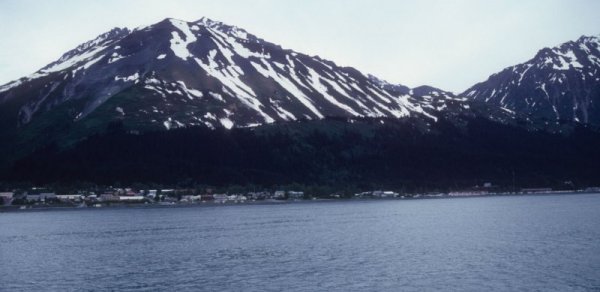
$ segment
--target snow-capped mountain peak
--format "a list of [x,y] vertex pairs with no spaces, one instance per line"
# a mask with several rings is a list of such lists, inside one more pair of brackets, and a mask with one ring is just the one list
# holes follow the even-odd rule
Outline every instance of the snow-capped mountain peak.
[[558,124],[564,122],[575,122],[600,124],[600,38],[596,36],[583,36],[575,41],[570,41],[552,48],[545,48],[541,50],[530,60],[524,63],[509,67],[498,73],[493,75],[486,81],[475,85],[462,94],[478,101],[483,101],[490,105],[497,106],[513,111],[525,117],[530,121],[538,120],[546,124]]
[[[168,18],[158,23],[133,30],[114,29],[66,53],[58,60],[46,66],[31,76],[0,87],[0,105],[10,100],[21,102],[16,124],[26,125],[38,115],[69,102],[78,104],[69,111],[74,122],[82,121],[94,113],[108,115],[106,119],[132,120],[145,126],[171,128],[184,126],[203,125],[210,127],[244,127],[279,121],[291,121],[301,119],[320,119],[328,116],[351,117],[420,117],[427,123],[436,121],[446,99],[441,97],[435,101],[412,94],[408,87],[388,83],[373,76],[367,76],[352,68],[340,67],[332,62],[285,49],[256,37],[242,29],[205,18],[192,22]],[[127,98],[137,102],[123,104]]]

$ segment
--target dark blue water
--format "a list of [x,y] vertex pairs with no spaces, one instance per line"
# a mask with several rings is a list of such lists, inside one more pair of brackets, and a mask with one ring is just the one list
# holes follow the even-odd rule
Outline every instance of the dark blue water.
[[0,291],[199,291],[421,291],[425,290],[580,291],[600,290],[600,195],[564,195],[396,201],[367,201],[154,209],[107,209],[6,213],[0,214]]

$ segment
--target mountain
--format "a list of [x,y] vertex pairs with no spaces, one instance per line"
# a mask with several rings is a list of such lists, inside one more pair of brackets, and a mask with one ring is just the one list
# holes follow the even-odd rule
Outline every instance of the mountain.
[[600,125],[600,36],[583,36],[575,41],[570,41],[553,48],[545,48],[541,50],[529,61],[505,69],[498,73],[491,75],[488,80],[477,84],[466,90],[461,96],[465,96],[476,101],[484,102],[490,106],[502,108],[515,114],[530,123],[540,125],[553,125],[574,122],[596,125]]
[[[287,50],[259,38],[237,27],[203,18],[194,22],[166,19],[156,24],[131,31],[127,29],[115,29],[79,46],[33,74],[0,87],[0,108],[10,109],[3,112],[2,124],[19,128],[31,128],[38,124],[54,124],[58,114],[65,123],[59,127],[91,129],[102,126],[113,120],[120,120],[133,129],[170,129],[188,126],[226,127],[247,127],[282,121],[321,119],[328,116],[345,117],[419,117],[426,123],[434,122],[446,108],[464,109],[464,100],[446,96],[443,91],[436,91],[434,95],[416,94],[407,87],[391,84],[347,67],[341,67],[330,61]],[[49,116],[54,122],[45,121]]]
[[[267,185],[296,182],[340,186],[362,183],[373,187],[410,185],[415,188],[468,186],[491,180],[508,183],[516,172],[530,183],[561,185],[565,180],[594,185],[600,181],[592,166],[600,163],[596,150],[600,136],[594,131],[578,123],[598,123],[598,38],[585,37],[553,49],[544,49],[530,62],[509,68],[459,95],[429,86],[410,87],[390,83],[352,68],[339,66],[330,61],[286,49],[257,37],[240,28],[203,18],[195,22],[167,19],[152,25],[135,29],[116,28],[80,45],[31,75],[0,86],[0,181],[30,181],[41,183],[85,181],[100,182],[157,182],[172,184],[185,180],[221,185],[257,183]],[[571,130],[558,135],[538,130],[556,122],[569,124]],[[574,117],[564,120],[570,110]]]

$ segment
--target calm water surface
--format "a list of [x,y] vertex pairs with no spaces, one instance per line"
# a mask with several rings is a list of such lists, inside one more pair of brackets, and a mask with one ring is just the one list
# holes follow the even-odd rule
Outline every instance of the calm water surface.
[[0,213],[0,290],[5,291],[353,291],[397,291],[452,290],[473,291],[497,290],[506,291],[600,291],[600,195],[563,195],[396,201],[364,201],[155,209],[109,209]]

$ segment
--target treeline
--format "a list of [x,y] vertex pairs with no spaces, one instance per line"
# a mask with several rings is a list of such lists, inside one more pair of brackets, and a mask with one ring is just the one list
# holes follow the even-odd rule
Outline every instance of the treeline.
[[53,143],[18,161],[3,176],[6,182],[28,182],[39,184],[88,182],[107,185],[136,183],[170,185],[252,186],[269,187],[280,185],[296,185],[358,190],[389,188],[411,191],[446,190],[465,188],[489,182],[506,187],[579,187],[600,185],[600,151],[600,134],[582,127],[577,127],[568,134],[562,135],[527,131],[520,128],[494,123],[484,119],[468,119],[462,126],[446,121],[439,121],[427,129],[415,126],[410,120],[360,120],[350,124],[344,120],[329,119],[320,121],[274,124],[251,129],[214,130],[198,127],[137,134],[130,134],[118,123],[111,125],[106,133],[92,136],[66,149],[61,149]]

